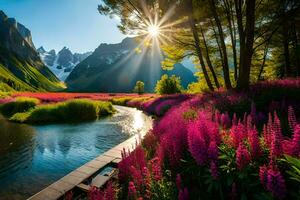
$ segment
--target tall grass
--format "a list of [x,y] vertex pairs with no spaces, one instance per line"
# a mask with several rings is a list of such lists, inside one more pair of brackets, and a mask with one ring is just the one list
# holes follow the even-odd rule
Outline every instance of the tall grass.
[[2,114],[9,117],[17,113],[27,112],[35,107],[39,104],[39,100],[34,98],[22,97],[17,97],[15,101],[6,103],[0,106],[0,110]]
[[93,121],[101,117],[106,116],[112,114],[114,110],[111,103],[109,102],[94,101],[85,99],[76,99],[60,103],[44,105],[39,106],[32,110],[26,113],[18,113],[10,118],[11,121],[34,124],[62,123],[71,122]]

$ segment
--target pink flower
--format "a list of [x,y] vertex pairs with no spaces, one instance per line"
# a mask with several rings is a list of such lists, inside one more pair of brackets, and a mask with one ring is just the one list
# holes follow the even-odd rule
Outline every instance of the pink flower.
[[116,192],[115,193],[115,188],[114,188],[112,183],[110,180],[107,185],[107,188],[105,190],[105,200],[115,200]]
[[91,200],[104,200],[104,195],[102,191],[96,187],[93,187],[89,190],[88,195],[88,199]]
[[268,170],[268,168],[264,165],[260,167],[259,170],[259,175],[261,183],[265,189],[267,187],[268,175],[267,176]]
[[219,154],[218,149],[218,147],[215,141],[211,141],[208,149],[208,158],[212,160],[213,161],[217,161],[218,159],[218,152]]
[[237,167],[240,171],[241,170],[250,163],[251,159],[250,160],[250,155],[246,147],[241,143],[240,143],[236,152],[236,161]]
[[189,125],[188,130],[188,147],[189,151],[194,159],[195,159],[197,163],[201,166],[205,164],[207,160],[207,146],[205,140],[200,132],[199,127],[194,123],[193,123]]
[[281,199],[285,198],[286,194],[286,188],[285,181],[279,170],[275,169],[272,167],[271,166],[267,173],[267,190],[271,192],[273,196],[279,199]]
[[128,196],[130,197],[134,197],[132,198],[136,197],[137,193],[136,186],[135,188],[134,182],[130,181],[128,187]]
[[258,158],[261,154],[261,149],[259,141],[258,133],[256,129],[254,128],[251,130],[250,130],[248,134],[250,146],[251,154],[252,158]]
[[228,113],[224,113],[226,114],[222,114],[221,117],[221,124],[225,129],[230,127],[231,125],[231,120]]
[[293,130],[297,123],[295,114],[294,110],[290,105],[288,108],[288,119],[289,125],[291,129],[292,130]]
[[183,188],[185,189],[182,189],[179,191],[178,200],[189,200],[189,193],[187,188]]
[[157,181],[161,180],[162,176],[161,164],[161,160],[160,162],[159,157],[156,157],[154,158],[150,161],[151,169],[154,179]]
[[245,139],[246,139],[247,135],[247,131],[245,126],[240,122],[236,125],[233,125],[230,130],[230,139],[231,137],[233,147],[236,149],[241,142]]

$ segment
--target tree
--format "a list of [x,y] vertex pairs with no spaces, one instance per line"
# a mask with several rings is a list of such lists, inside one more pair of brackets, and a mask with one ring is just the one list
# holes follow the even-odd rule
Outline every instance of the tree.
[[137,81],[133,91],[139,94],[140,95],[144,93],[144,82],[141,81]]
[[165,74],[160,78],[162,79],[158,80],[155,88],[155,92],[158,94],[170,94],[181,93],[182,89],[180,78],[173,75],[170,77],[166,74]]

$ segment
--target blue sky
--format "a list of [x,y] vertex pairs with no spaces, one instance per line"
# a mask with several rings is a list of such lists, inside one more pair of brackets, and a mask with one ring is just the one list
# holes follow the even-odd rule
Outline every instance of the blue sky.
[[0,0],[0,10],[2,10],[10,17],[14,17],[21,23],[31,30],[33,41],[36,47],[44,46],[45,50],[55,49],[56,51],[65,46],[69,47],[74,52],[81,52],[92,51],[99,46],[100,43],[118,43],[125,37],[116,27],[117,23],[117,19],[110,19],[109,17],[100,15],[97,10],[97,6],[101,3],[101,0]]

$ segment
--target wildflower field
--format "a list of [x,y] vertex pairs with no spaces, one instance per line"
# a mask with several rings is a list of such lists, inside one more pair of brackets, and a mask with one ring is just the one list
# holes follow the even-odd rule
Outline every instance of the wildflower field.
[[[187,94],[159,95],[147,94],[143,95],[129,94],[35,93],[16,93],[2,99],[3,103],[14,101],[20,97],[37,98],[43,104],[54,103],[74,99],[85,99],[109,101],[114,104],[138,108],[155,117],[153,129],[140,141],[132,152],[126,149],[121,152],[122,160],[118,166],[118,178],[108,182],[104,188],[93,188],[89,191],[88,199],[95,200],[110,200],[114,199],[145,200],[177,199],[181,200],[200,199],[300,199],[300,193],[300,98],[300,79],[287,79],[268,82],[261,82],[253,85],[248,92],[224,91],[209,92],[197,95]],[[68,193],[67,198],[73,199]]]
[[260,83],[251,87],[250,92],[222,91],[200,95],[173,95],[160,97],[146,101],[137,101],[131,100],[126,103],[130,106],[136,106],[151,114],[158,116],[152,131],[147,134],[134,151],[130,152],[125,148],[122,153],[123,160],[118,165],[119,172],[117,181],[108,183],[107,189],[101,189],[93,188],[89,193],[89,199],[129,199],[133,200],[150,199],[178,199],[182,200],[195,199],[300,199],[300,125],[299,121],[300,95],[300,80],[294,79]]

